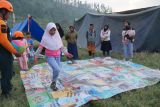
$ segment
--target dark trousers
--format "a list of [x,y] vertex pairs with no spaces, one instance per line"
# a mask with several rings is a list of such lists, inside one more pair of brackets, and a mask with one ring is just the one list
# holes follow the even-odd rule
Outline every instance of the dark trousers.
[[107,51],[103,51],[103,56],[106,56],[106,52],[107,52],[107,56],[110,56],[110,51],[109,50]]
[[12,87],[11,82],[13,72],[12,71],[13,62],[13,58],[11,54],[10,55],[6,54],[0,54],[0,64],[1,78],[1,89],[3,94],[7,94],[11,91]]
[[68,43],[67,48],[69,53],[73,55],[73,59],[76,60],[78,59],[78,53],[77,44],[75,43]]

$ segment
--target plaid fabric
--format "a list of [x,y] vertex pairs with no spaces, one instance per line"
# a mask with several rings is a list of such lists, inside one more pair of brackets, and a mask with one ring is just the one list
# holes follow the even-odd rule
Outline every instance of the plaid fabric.
[[87,47],[89,52],[90,51],[91,53],[95,53],[96,49],[96,48],[95,44],[91,42],[90,44],[89,42]]

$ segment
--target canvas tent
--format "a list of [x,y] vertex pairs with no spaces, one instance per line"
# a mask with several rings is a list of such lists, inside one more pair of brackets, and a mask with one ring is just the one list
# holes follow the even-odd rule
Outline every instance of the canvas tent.
[[101,44],[100,37],[100,31],[102,27],[106,24],[107,24],[110,26],[111,32],[111,41],[113,49],[113,51],[118,52],[122,52],[121,34],[123,27],[123,20],[127,20],[131,22],[132,27],[136,30],[136,37],[134,45],[134,50],[137,51],[160,51],[160,32],[160,6],[155,7],[149,8],[128,12],[117,13],[102,15],[92,14],[88,13],[83,16],[83,17],[76,21],[75,22],[75,27],[78,33],[78,46],[82,47],[86,47],[86,32],[89,26],[89,24],[93,23],[96,31],[97,33],[96,45],[99,50],[100,46],[100,42]]
[[15,31],[19,31],[28,32],[28,29],[31,33],[31,37],[35,39],[40,42],[43,35],[44,31],[38,24],[37,22],[36,24],[36,20],[35,22],[31,17],[28,21],[28,18],[23,21],[19,23],[15,24],[15,25],[11,30],[11,32],[12,36]]

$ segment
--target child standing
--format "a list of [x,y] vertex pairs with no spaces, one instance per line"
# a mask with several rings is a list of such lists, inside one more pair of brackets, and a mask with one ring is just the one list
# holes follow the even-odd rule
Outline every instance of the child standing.
[[96,49],[95,43],[96,41],[96,31],[94,29],[94,25],[92,24],[90,24],[89,29],[86,33],[87,43],[88,52],[89,56],[95,57],[94,56]]
[[30,52],[28,56],[29,60],[29,61],[32,65],[34,62],[34,42],[32,38],[31,40],[30,32],[28,32],[26,33],[27,41],[29,49]]
[[27,54],[29,53],[29,51],[27,42],[24,38],[24,36],[22,32],[18,31],[17,31],[13,34],[13,38],[12,42],[15,43],[21,43],[24,47],[25,45],[26,49],[23,53],[21,57],[18,57],[18,60],[21,70],[27,71],[28,69],[28,62],[27,64],[28,60]]
[[106,53],[104,52],[107,52],[107,56],[110,56],[110,50],[112,50],[111,44],[110,41],[110,36],[111,32],[108,25],[105,25],[103,29],[102,28],[100,36],[101,38],[101,49],[103,53],[103,56],[106,56]]
[[51,67],[53,71],[53,76],[51,86],[50,86],[53,91],[57,91],[59,89],[56,86],[56,82],[58,78],[59,74],[60,70],[61,72],[60,59],[60,55],[62,50],[65,55],[66,56],[71,58],[72,56],[73,55],[69,54],[63,46],[63,44],[60,36],[57,30],[55,23],[50,22],[50,24],[49,22],[46,28],[40,44],[36,52],[35,51],[35,55],[39,55],[37,54],[41,53],[42,49],[45,48],[45,51],[46,59],[48,63]]

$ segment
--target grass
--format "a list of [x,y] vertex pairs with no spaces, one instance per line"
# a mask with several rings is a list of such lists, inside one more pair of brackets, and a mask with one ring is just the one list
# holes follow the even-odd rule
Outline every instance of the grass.
[[[157,84],[152,86],[149,86],[142,89],[134,90],[119,94],[108,99],[95,101],[92,101],[82,106],[85,107],[160,107],[160,83]],[[29,105],[25,94],[23,85],[19,75],[19,68],[17,63],[14,63],[14,70],[16,73],[12,80],[13,86],[14,84],[14,89],[12,93],[12,97],[8,99],[5,99],[1,100],[0,98],[0,107],[29,107]],[[156,69],[160,69],[160,53],[136,53],[134,57],[133,62],[137,63]],[[79,52],[80,59],[84,59],[89,58],[85,49],[80,49]],[[119,59],[121,59],[123,58],[121,54],[112,53],[112,57]],[[96,56],[102,56],[100,52],[97,52]],[[44,61],[44,60],[40,60],[39,63],[45,62]],[[63,58],[63,60],[66,60],[66,58]]]

